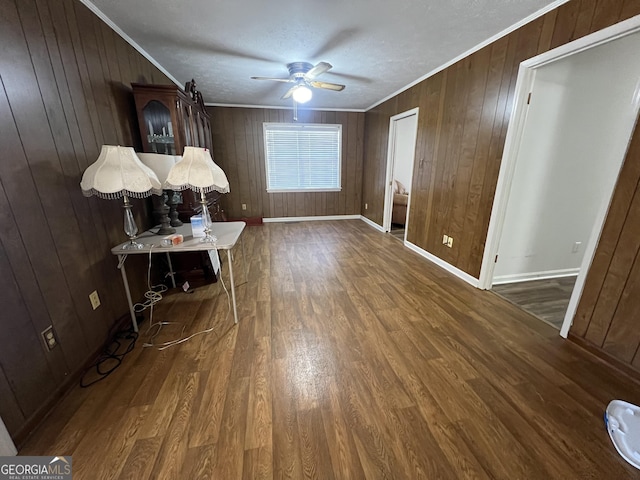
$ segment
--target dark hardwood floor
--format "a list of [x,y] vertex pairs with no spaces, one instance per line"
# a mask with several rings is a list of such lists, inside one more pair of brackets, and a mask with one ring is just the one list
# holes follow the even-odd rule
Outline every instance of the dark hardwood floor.
[[404,225],[396,224],[392,224],[390,232],[389,231],[390,235],[402,241],[404,241],[405,233],[405,227]]
[[[248,227],[244,235],[249,271],[245,284],[241,254],[235,260],[240,323],[235,327],[220,283],[199,288],[192,294],[172,293],[156,306],[154,318],[184,322],[188,333],[213,325],[216,330],[164,351],[141,348],[145,335],[112,376],[90,388],[72,390],[20,450],[21,455],[73,455],[74,479],[351,479],[610,479],[637,478],[638,472],[617,454],[603,425],[603,411],[612,398],[640,403],[640,385],[563,338],[555,329],[490,292],[475,289],[407,249],[393,237],[379,232],[358,220],[349,221],[287,223]],[[169,324],[155,341],[164,341],[179,335],[181,327]]]
[[550,324],[559,330],[561,328],[576,280],[575,276],[496,285],[491,289],[496,293]]

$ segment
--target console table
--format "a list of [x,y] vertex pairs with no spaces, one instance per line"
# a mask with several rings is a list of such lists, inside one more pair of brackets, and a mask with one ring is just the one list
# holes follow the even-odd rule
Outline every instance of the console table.
[[[215,250],[226,250],[228,260],[234,318],[236,324],[238,320],[233,270],[232,251],[246,226],[245,222],[213,222],[212,227],[212,234],[217,237],[217,243],[201,243],[199,237],[193,238],[190,224],[186,224],[176,228],[176,233],[184,236],[184,242],[174,246],[161,246],[163,236],[155,234],[155,229],[149,230],[138,236],[136,241],[143,244],[143,248],[134,250],[126,250],[122,247],[130,242],[125,242],[111,249],[111,253],[118,256],[118,269],[120,269],[127,299],[134,331],[139,331],[130,292],[125,266],[128,255],[137,254],[150,254],[165,253],[167,257],[173,284],[175,288],[175,279],[170,257],[170,253],[174,253]],[[245,275],[246,273],[246,260],[243,252],[243,260],[245,264]]]

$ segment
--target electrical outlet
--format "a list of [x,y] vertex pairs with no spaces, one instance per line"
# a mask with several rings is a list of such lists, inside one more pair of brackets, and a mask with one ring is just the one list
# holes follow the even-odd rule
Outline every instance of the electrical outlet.
[[51,351],[57,344],[57,340],[56,340],[52,325],[48,327],[42,332],[41,333],[44,342],[47,349],[47,350]]
[[368,203],[365,203],[364,207],[366,211],[368,208]]
[[94,290],[89,296],[89,297],[93,310],[95,310],[101,305],[97,290]]
[[447,245],[448,243],[449,238],[447,234],[443,235],[442,245],[443,243],[443,245]]
[[572,248],[572,253],[578,253],[580,250],[582,242],[575,242]]
[[453,242],[453,237],[448,237],[447,243],[447,247],[452,248]]
[[242,210],[247,210],[247,205],[243,203],[242,206]]

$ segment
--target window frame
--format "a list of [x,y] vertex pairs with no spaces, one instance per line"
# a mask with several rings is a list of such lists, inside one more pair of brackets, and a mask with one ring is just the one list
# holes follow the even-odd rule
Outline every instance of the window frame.
[[[304,123],[268,122],[263,122],[263,132],[266,191],[269,193],[301,193],[324,192],[338,192],[342,191],[342,124]],[[304,188],[299,185],[289,188],[270,188],[270,172],[269,151],[267,139],[267,134],[269,130],[273,131],[278,129],[285,130],[289,129],[301,131],[306,129],[310,129],[318,131],[323,130],[335,130],[337,137],[337,187],[320,188],[314,187],[308,188]]]

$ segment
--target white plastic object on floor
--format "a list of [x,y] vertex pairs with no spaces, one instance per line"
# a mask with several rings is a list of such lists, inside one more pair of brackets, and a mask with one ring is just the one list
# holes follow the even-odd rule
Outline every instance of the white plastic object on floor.
[[618,400],[614,400],[609,403],[605,412],[605,423],[607,430],[614,445],[619,454],[629,463],[640,470],[640,407],[624,401]]

